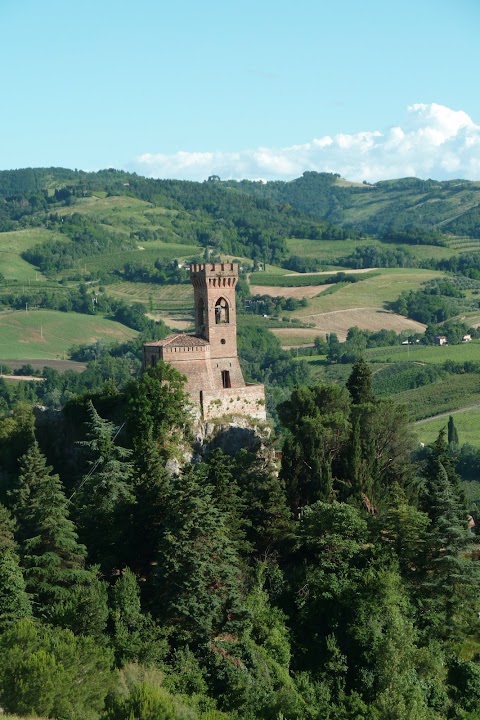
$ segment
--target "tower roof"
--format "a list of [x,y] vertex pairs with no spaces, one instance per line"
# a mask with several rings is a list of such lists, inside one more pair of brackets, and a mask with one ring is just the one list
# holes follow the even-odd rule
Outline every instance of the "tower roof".
[[162,340],[145,343],[145,346],[150,347],[183,347],[204,346],[209,344],[207,340],[193,335],[182,333],[172,335]]

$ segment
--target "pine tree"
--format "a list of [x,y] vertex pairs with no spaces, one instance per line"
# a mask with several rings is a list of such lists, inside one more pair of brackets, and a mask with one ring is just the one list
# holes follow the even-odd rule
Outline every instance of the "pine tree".
[[19,564],[18,556],[9,550],[0,555],[0,631],[2,631],[9,625],[25,617],[29,616],[32,612],[30,600],[26,592],[25,582]]
[[449,640],[460,639],[467,634],[480,608],[475,588],[480,580],[480,569],[469,553],[473,538],[468,529],[467,511],[452,457],[445,439],[445,431],[442,430],[432,448],[432,452],[425,470],[425,479],[421,497],[421,507],[431,520],[427,533],[420,590],[421,600],[428,611],[423,613],[425,627],[434,627],[437,635]]
[[140,597],[140,591],[136,577],[127,567],[112,589],[111,615],[112,639],[118,664],[122,665],[130,661],[146,663],[158,663],[163,660],[167,650],[166,641],[159,628],[148,614],[142,612]]
[[101,565],[105,572],[120,563],[124,546],[123,537],[128,528],[130,512],[134,501],[130,480],[132,472],[131,451],[116,444],[119,428],[109,421],[101,418],[90,401],[88,407],[89,418],[86,439],[77,443],[87,450],[89,471],[83,478],[74,496],[74,501],[78,517],[79,530],[89,549],[90,558]]
[[[286,543],[293,533],[292,522],[292,515],[288,507],[285,484],[269,461],[256,454],[243,450],[235,456],[235,474],[237,481],[245,528],[245,534],[257,558],[268,552],[286,550]],[[328,468],[324,468],[323,475],[325,481],[328,477]]]
[[220,632],[237,633],[243,626],[245,612],[242,603],[242,577],[240,561],[227,531],[225,514],[217,508],[208,489],[198,483],[194,468],[188,466],[174,484],[166,509],[165,530],[158,549],[158,564],[155,577],[156,591],[155,612],[162,616],[171,626],[175,637],[194,644],[206,642]]
[[227,530],[239,553],[247,556],[252,550],[252,545],[246,539],[246,534],[251,528],[251,521],[246,518],[248,512],[247,503],[241,494],[239,483],[244,478],[238,462],[238,455],[235,459],[219,449],[215,449],[210,454],[197,475],[200,483],[209,487],[215,503],[219,510],[225,513]]
[[131,534],[128,543],[131,550],[129,558],[129,566],[147,577],[150,573],[163,528],[166,502],[170,489],[172,479],[165,467],[165,460],[158,442],[153,439],[151,431],[144,437],[138,439],[134,456],[133,490],[135,501],[132,510]]
[[137,444],[145,437],[150,437],[158,443],[165,458],[176,452],[178,444],[184,436],[189,434],[191,422],[188,397],[184,389],[186,378],[170,365],[160,362],[153,368],[148,368],[139,379],[131,384],[127,391],[128,413],[128,421],[129,429],[133,438],[134,448],[137,452]]
[[4,630],[8,625],[30,615],[32,611],[30,600],[26,592],[25,583],[19,564],[19,560],[15,548],[15,543],[13,535],[13,523],[6,508],[0,504],[0,631]]
[[10,513],[4,505],[0,504],[0,554],[9,550],[14,551],[16,547],[14,536],[14,530],[15,524],[11,517]]
[[330,499],[332,494],[332,477],[335,477],[339,468],[339,458],[347,443],[350,431],[348,417],[350,409],[350,399],[345,389],[334,386],[319,385],[312,387],[300,387],[294,389],[289,400],[279,405],[278,409],[281,420],[291,434],[287,436],[283,449],[281,477],[285,484],[288,501],[292,511],[296,516],[300,509],[319,500]]
[[436,462],[436,474],[429,476],[429,489],[428,498],[424,498],[424,506],[431,522],[426,538],[427,538],[422,587],[425,605],[428,609],[428,624],[435,627],[437,635],[450,639],[459,639],[469,633],[469,628],[478,614],[480,607],[476,589],[480,580],[480,568],[467,552],[472,542],[472,537],[468,529],[467,514],[462,498],[441,463]]
[[[35,440],[30,449],[20,462],[20,472],[17,487],[13,493],[13,510],[18,526],[18,537],[21,562],[28,592],[33,596],[35,614],[77,630],[99,632],[106,619],[105,594],[95,572],[85,569],[86,548],[79,543],[74,523],[69,519],[68,506],[60,479],[46,464],[46,460]],[[88,597],[93,592],[96,597],[93,603],[88,602]]]

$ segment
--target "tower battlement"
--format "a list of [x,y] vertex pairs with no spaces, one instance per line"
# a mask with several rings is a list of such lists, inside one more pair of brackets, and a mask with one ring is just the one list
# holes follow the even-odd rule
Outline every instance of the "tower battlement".
[[190,277],[192,284],[195,288],[202,287],[234,287],[238,279],[238,263],[208,263],[204,264],[196,264],[190,266]]
[[190,273],[191,277],[197,275],[206,277],[221,274],[230,274],[238,277],[238,263],[231,262],[227,263],[212,263],[192,264],[190,267]]

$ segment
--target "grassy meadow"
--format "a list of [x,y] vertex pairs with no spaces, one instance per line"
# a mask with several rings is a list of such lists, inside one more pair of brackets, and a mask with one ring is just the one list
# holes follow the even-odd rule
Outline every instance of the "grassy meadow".
[[2,360],[14,360],[18,358],[31,359],[54,359],[66,356],[70,347],[75,344],[91,343],[100,338],[105,341],[126,341],[135,337],[138,333],[119,323],[101,317],[74,313],[68,313],[46,310],[4,312],[0,314],[0,356]]
[[395,300],[404,291],[414,290],[420,288],[421,284],[435,277],[443,277],[444,273],[429,270],[400,268],[398,269],[381,269],[373,275],[359,282],[346,285],[338,292],[331,295],[320,295],[313,299],[308,307],[295,312],[295,315],[306,317],[317,313],[358,308],[374,307],[383,309],[386,303]]
[[[452,412],[456,428],[457,428],[460,444],[468,443],[476,447],[480,447],[480,406],[478,407],[468,407]],[[442,417],[427,419],[415,423],[414,428],[419,441],[427,445],[435,441],[439,432],[447,426],[449,414],[448,413]]]
[[418,363],[441,364],[448,360],[462,363],[467,361],[480,362],[480,340],[473,341],[459,345],[435,346],[424,346],[420,345],[408,346],[400,345],[396,346],[377,348],[372,348],[365,351],[365,358],[372,361],[379,362],[413,362]]
[[42,228],[29,228],[29,229],[12,232],[6,232],[0,233],[0,272],[7,281],[29,282],[46,279],[43,275],[21,257],[21,253],[35,245],[51,239],[60,240],[68,242],[61,234],[51,232]]

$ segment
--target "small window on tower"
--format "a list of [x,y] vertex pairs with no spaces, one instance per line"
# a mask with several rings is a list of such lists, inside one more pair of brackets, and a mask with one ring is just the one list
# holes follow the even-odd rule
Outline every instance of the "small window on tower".
[[215,320],[216,324],[229,323],[229,306],[225,298],[219,298],[215,305]]
[[221,375],[222,373],[222,384],[223,388],[231,388],[230,372],[226,370],[222,370]]

